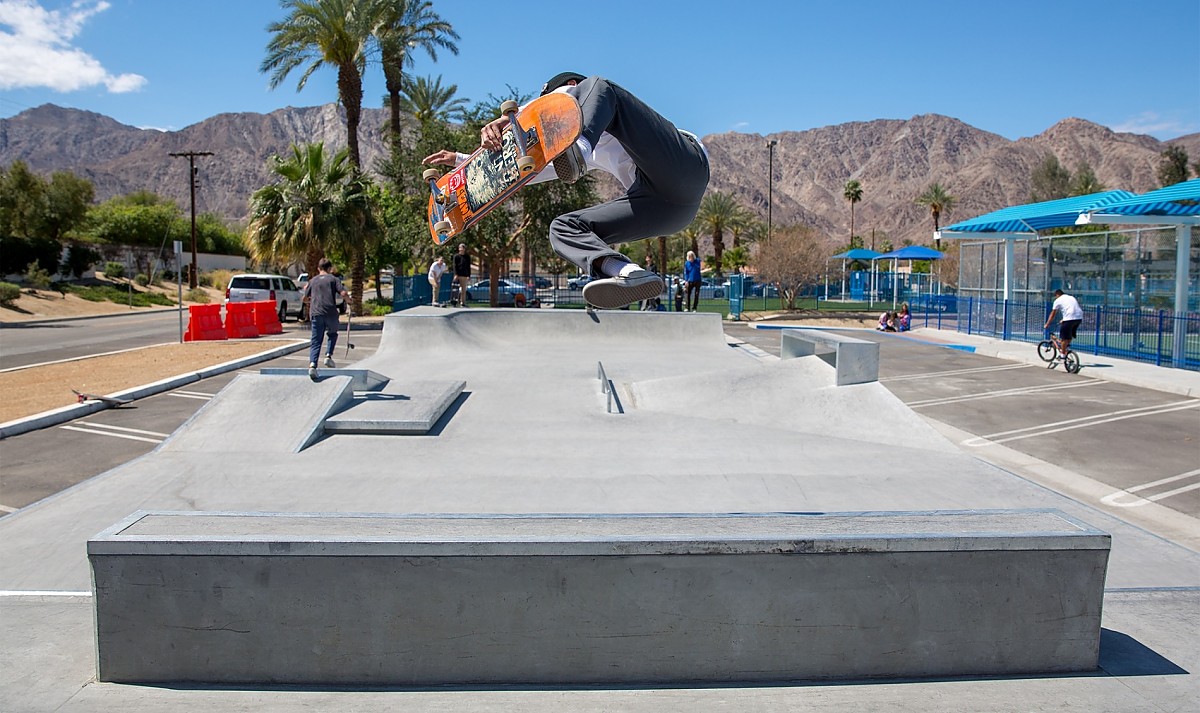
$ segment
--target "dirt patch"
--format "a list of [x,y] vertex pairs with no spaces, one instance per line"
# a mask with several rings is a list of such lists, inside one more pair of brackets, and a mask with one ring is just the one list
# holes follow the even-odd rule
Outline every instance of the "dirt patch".
[[[0,323],[11,323],[64,318],[162,310],[163,306],[145,307],[130,307],[126,304],[105,301],[97,302],[86,300],[74,294],[62,294],[54,290],[34,290],[23,287],[20,297],[10,306],[0,306]],[[173,301],[177,298],[177,290],[150,286],[137,288],[141,292],[149,291],[162,294]],[[210,288],[203,288],[212,303],[221,303],[225,297],[223,291]],[[184,300],[185,307],[195,303]]]
[[278,340],[260,341],[217,341],[162,345],[113,354],[12,370],[0,373],[0,392],[5,396],[0,402],[0,423],[63,407],[78,402],[72,389],[83,392],[107,395],[274,349],[289,342]]

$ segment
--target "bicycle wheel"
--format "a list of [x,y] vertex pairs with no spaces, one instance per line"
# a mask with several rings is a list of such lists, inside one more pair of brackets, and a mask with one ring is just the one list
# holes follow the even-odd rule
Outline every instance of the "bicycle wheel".
[[1069,351],[1064,358],[1064,362],[1067,372],[1074,374],[1079,372],[1082,366],[1079,358],[1074,351]]
[[1044,361],[1049,362],[1053,361],[1057,353],[1057,349],[1051,341],[1046,340],[1039,343],[1037,347],[1038,356]]

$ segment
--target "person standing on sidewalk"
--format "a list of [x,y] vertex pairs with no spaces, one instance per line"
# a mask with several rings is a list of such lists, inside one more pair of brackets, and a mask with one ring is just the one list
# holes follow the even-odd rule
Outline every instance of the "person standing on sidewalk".
[[465,244],[460,243],[453,258],[453,280],[458,288],[457,300],[453,299],[452,292],[452,304],[462,307],[467,307],[467,289],[471,274],[471,258],[467,252]]
[[[563,91],[579,103],[582,117],[582,136],[530,183],[556,178],[572,184],[594,167],[613,174],[626,191],[613,201],[560,215],[550,223],[549,240],[556,253],[592,278],[583,289],[584,300],[597,308],[616,309],[660,294],[660,278],[635,263],[612,246],[678,232],[694,219],[709,181],[709,158],[698,137],[680,129],[626,89],[606,78],[562,71],[543,84],[541,95]],[[481,147],[494,151],[500,149],[509,118],[504,115],[481,129]],[[425,164],[456,165],[467,157],[444,149],[423,159]]]
[[1082,308],[1076,299],[1072,296],[1064,293],[1060,288],[1054,291],[1055,298],[1051,311],[1044,325],[1044,329],[1048,330],[1056,317],[1061,318],[1060,331],[1060,344],[1061,356],[1065,357],[1069,350],[1070,343],[1075,337],[1083,316]]
[[332,274],[333,262],[327,258],[323,258],[318,265],[319,274],[307,283],[303,299],[308,303],[311,327],[309,355],[310,361],[308,375],[315,382],[318,377],[317,367],[323,342],[327,336],[327,348],[324,366],[331,368],[335,367],[333,356],[340,326],[336,298],[340,294],[344,300],[349,300],[349,295],[338,277]]
[[438,300],[440,289],[440,283],[441,277],[447,272],[447,267],[442,256],[439,255],[431,265],[428,274],[428,279],[432,289],[432,295],[431,302],[432,306],[437,307],[441,306]]

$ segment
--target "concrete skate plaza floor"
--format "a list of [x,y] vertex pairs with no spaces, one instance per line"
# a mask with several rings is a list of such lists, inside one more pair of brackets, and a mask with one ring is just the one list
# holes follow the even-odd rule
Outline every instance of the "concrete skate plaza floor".
[[[747,348],[727,344],[718,315],[550,310],[414,310],[388,317],[379,351],[355,366],[386,375],[402,388],[405,381],[463,380],[465,389],[427,436],[332,434],[296,454],[272,452],[295,435],[272,431],[271,404],[263,404],[261,450],[223,450],[222,425],[197,417],[154,452],[0,520],[0,589],[27,594],[0,599],[7,636],[0,650],[0,687],[13,710],[170,710],[192,708],[277,710],[339,706],[365,710],[517,708],[527,710],[804,709],[1039,710],[1179,709],[1199,698],[1196,612],[1200,606],[1200,555],[977,459],[952,444],[878,383],[835,387],[832,368],[816,358],[769,361]],[[85,546],[87,539],[138,510],[443,513],[646,513],[825,512],[1037,508],[1056,508],[1113,536],[1101,648],[1101,671],[1093,676],[682,689],[357,691],[168,689],[95,683],[89,575]],[[617,388],[626,413],[608,414],[596,375],[598,361]],[[298,377],[299,393],[312,383]]]

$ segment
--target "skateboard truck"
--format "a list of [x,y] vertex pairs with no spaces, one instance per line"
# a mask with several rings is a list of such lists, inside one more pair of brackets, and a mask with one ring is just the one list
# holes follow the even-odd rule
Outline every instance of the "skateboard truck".
[[516,165],[520,174],[525,175],[531,172],[536,165],[535,159],[528,155],[524,132],[517,118],[518,105],[516,101],[509,100],[502,103],[501,108],[501,113],[509,118],[517,148],[517,157]]
[[452,228],[452,224],[446,219],[446,214],[450,197],[438,188],[437,181],[441,174],[437,169],[431,168],[423,172],[422,177],[430,186],[434,202],[437,206],[437,221],[434,225],[434,230],[444,242]]

